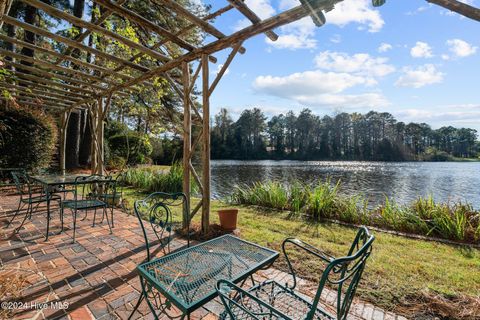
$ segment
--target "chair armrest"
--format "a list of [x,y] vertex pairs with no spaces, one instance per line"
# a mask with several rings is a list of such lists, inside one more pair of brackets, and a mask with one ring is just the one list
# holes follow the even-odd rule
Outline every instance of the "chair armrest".
[[[233,306],[240,309],[254,319],[265,319],[265,317],[273,315],[281,319],[293,320],[290,317],[275,309],[274,307],[231,282],[227,280],[218,280],[216,286],[216,290],[220,297],[225,307],[225,310],[229,315],[231,319],[235,319],[235,315],[233,314],[232,307]],[[248,304],[244,304],[242,300],[246,298],[248,300]],[[256,306],[255,310],[251,310],[253,306]],[[234,293],[233,299],[229,296]]]
[[282,250],[285,257],[291,274],[293,279],[293,285],[291,286],[287,283],[285,284],[288,288],[293,289],[295,288],[297,283],[296,279],[296,275],[292,265],[286,249],[287,245],[290,244],[295,246],[320,259],[326,263],[331,263],[335,258],[335,257],[299,239],[295,238],[288,238],[283,241],[282,246]]

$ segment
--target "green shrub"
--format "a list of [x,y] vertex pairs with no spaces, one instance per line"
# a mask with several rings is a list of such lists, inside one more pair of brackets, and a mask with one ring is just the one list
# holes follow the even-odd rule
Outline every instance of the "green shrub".
[[50,162],[55,151],[55,144],[57,137],[57,128],[55,123],[52,118],[37,111],[21,108],[10,108],[0,107],[0,145],[0,167],[20,167],[29,170],[35,170],[47,167]]
[[152,147],[150,143],[149,139],[147,135],[141,135],[134,133],[129,133],[127,134],[123,134],[111,136],[108,140],[111,157],[120,157],[126,159],[127,165],[132,165],[149,163],[150,159],[149,157],[152,152]]
[[[181,165],[177,163],[174,163],[167,172],[160,170],[152,170],[150,167],[129,169],[126,174],[126,183],[145,192],[165,192],[170,193],[181,192],[183,188],[183,169]],[[195,184],[192,184],[192,192],[195,192],[197,188]]]

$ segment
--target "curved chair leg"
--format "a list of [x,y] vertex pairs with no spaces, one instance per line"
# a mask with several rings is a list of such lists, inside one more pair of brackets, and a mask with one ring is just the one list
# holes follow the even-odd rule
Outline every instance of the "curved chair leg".
[[113,233],[112,230],[111,224],[108,217],[107,211],[107,207],[105,205],[103,208],[103,217],[106,217],[107,222],[110,232],[111,235]]
[[63,232],[64,230],[64,212],[63,201],[60,201],[60,215],[61,227],[61,231],[59,232]]
[[111,211],[111,227],[114,228],[114,222],[113,213],[114,209],[112,204]]
[[139,307],[144,298],[143,292],[142,291],[133,310],[130,315],[129,314],[128,320],[130,320]]
[[31,203],[29,203],[27,211],[25,214],[25,215],[20,225],[20,226],[15,229],[15,233],[18,233],[19,231],[22,227],[29,215],[31,215],[31,210],[32,212],[33,207]]
[[96,207],[94,210],[94,214],[93,219],[92,227],[95,227],[96,217],[97,211]]

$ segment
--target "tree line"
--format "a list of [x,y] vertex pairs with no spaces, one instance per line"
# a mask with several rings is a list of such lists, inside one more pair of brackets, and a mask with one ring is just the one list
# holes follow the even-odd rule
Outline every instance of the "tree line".
[[475,129],[446,126],[436,129],[425,123],[406,123],[396,120],[392,114],[386,112],[350,113],[343,112],[334,115],[317,116],[308,108],[303,109],[298,115],[291,111],[268,118],[259,108],[248,109],[243,111],[237,121],[233,121],[227,109],[222,108],[215,116],[211,136],[212,159],[287,159],[310,160],[363,160],[386,161],[426,160],[441,161],[449,160],[453,157],[466,158],[476,157],[480,150],[480,144],[477,140],[477,133]]

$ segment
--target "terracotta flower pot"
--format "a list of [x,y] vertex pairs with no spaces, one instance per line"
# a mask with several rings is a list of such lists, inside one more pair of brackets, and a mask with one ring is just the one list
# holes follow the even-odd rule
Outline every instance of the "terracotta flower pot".
[[221,228],[227,231],[232,231],[236,229],[237,223],[238,209],[223,209],[218,211]]

